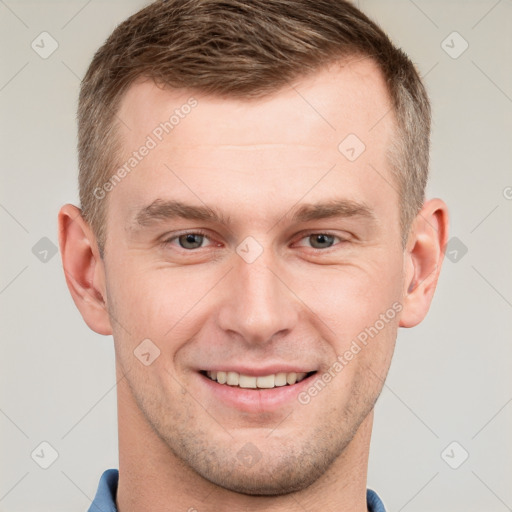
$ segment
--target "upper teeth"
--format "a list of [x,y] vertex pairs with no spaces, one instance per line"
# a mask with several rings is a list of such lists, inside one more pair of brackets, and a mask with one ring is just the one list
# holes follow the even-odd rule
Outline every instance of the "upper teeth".
[[304,372],[296,373],[296,372],[272,374],[264,376],[250,376],[231,371],[227,372],[221,371],[207,371],[206,373],[209,378],[216,381],[221,384],[227,384],[231,386],[238,386],[244,388],[271,388],[288,385],[292,385],[304,379],[307,374]]

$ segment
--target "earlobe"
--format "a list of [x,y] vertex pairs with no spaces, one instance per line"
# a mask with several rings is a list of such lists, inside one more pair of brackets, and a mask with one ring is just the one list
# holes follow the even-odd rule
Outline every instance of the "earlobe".
[[103,262],[100,257],[95,238],[89,226],[82,217],[80,209],[70,204],[66,204],[61,209],[58,216],[59,236],[59,242],[62,261],[66,282],[75,303],[86,323],[92,330],[100,334],[107,335],[112,334],[112,331],[105,298],[105,278]]
[[425,317],[429,309],[438,280],[444,255],[444,249],[447,243],[448,231],[448,210],[446,204],[441,199],[433,199],[426,202],[414,221],[407,245],[405,265],[405,276],[403,306],[399,327],[412,327],[420,323]]

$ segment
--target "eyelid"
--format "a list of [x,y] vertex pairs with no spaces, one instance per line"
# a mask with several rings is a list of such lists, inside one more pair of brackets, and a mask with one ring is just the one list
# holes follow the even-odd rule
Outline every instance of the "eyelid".
[[[161,243],[164,245],[170,245],[174,241],[180,237],[189,234],[196,234],[201,235],[210,240],[212,240],[208,232],[202,229],[198,228],[198,229],[189,230],[185,230],[171,235],[172,236],[165,236]],[[189,252],[197,251],[197,249],[193,250],[189,250],[178,247],[180,249]]]
[[[200,228],[187,230],[176,233],[169,237],[165,237],[161,244],[164,246],[169,245],[174,241],[180,237],[189,234],[194,234],[201,235],[213,242],[212,238],[207,231]],[[350,237],[343,237],[328,230],[310,229],[312,230],[305,231],[298,234],[296,240],[299,242],[312,235],[323,235],[332,236],[338,239],[340,243],[347,242]],[[307,247],[315,252],[327,252],[330,250],[335,248],[337,244],[323,249],[319,249],[312,247]],[[198,249],[202,249],[206,247],[201,247],[194,249],[185,249],[178,246],[178,249],[189,253],[198,251]],[[301,246],[306,247],[308,246]]]
[[[299,242],[308,237],[312,235],[324,235],[331,236],[338,239],[340,243],[348,241],[349,237],[343,237],[340,235],[332,232],[328,230],[322,230],[314,229],[309,231],[301,232],[298,236],[298,240]],[[335,248],[336,244],[332,246],[324,249],[318,249],[313,247],[309,247],[309,249],[322,252],[327,252],[331,249]]]

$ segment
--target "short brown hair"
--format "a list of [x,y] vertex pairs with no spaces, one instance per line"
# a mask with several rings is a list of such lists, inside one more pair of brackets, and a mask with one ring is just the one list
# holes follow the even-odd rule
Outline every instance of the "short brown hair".
[[94,193],[115,171],[122,150],[115,131],[120,121],[116,116],[121,100],[130,85],[138,78],[148,78],[167,87],[188,89],[229,98],[256,98],[277,91],[291,81],[316,71],[321,67],[350,56],[370,57],[375,61],[385,78],[397,122],[396,132],[388,154],[400,196],[402,240],[405,244],[411,223],[423,203],[428,174],[431,118],[429,98],[414,65],[404,52],[393,44],[380,27],[349,2],[340,0],[160,0],[147,6],[120,24],[96,53],[81,84],[78,109],[79,190],[82,214],[96,235],[102,258],[106,239],[106,199],[98,199]]

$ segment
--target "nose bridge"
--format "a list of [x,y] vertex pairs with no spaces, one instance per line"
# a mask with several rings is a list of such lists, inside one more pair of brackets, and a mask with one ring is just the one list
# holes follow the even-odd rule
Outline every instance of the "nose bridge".
[[[230,275],[230,280],[228,293],[219,313],[219,320],[220,326],[223,330],[237,332],[247,343],[266,343],[279,333],[290,330],[297,321],[297,305],[290,292],[282,281],[277,268],[275,257],[270,248],[265,249],[254,259],[247,257],[242,243],[234,256],[234,267]],[[249,252],[255,249],[249,247]]]

